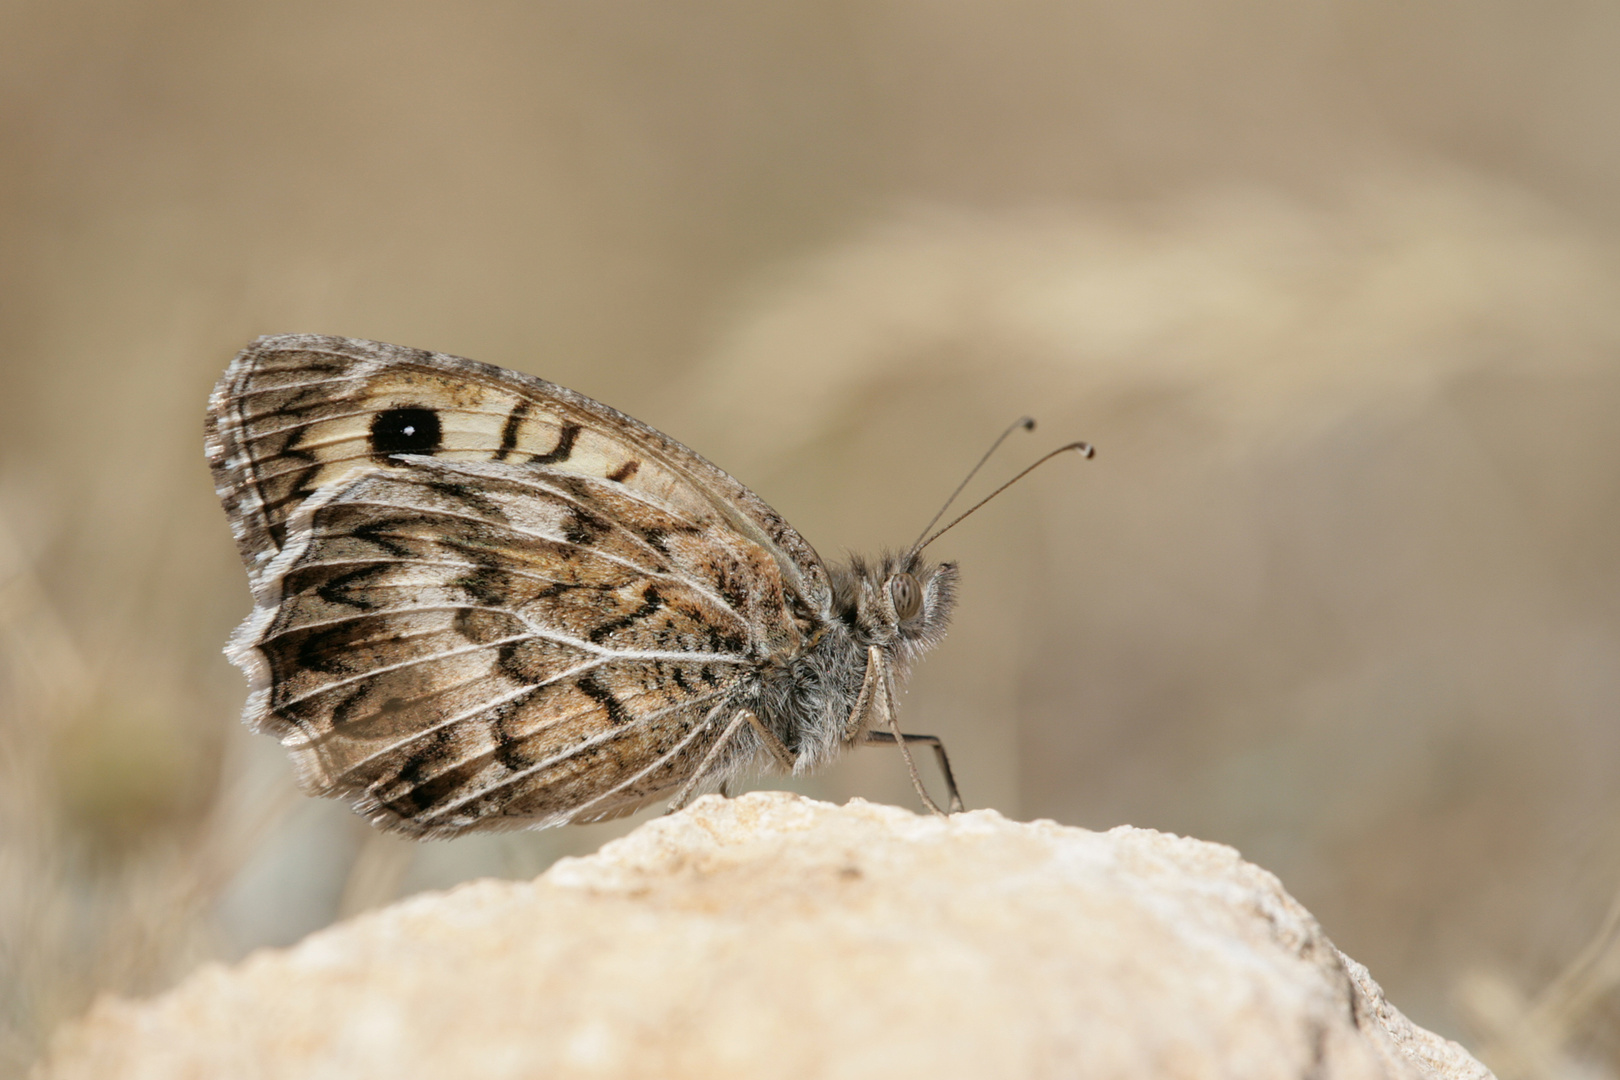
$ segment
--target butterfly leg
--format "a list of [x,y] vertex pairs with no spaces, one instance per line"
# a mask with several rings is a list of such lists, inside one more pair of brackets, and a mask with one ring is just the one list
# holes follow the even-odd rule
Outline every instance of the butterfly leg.
[[[949,812],[953,813],[962,812],[965,808],[958,789],[942,742],[937,736],[920,734],[900,733],[900,745],[915,743],[931,745],[934,750],[947,787],[949,798]],[[887,731],[868,731],[864,740],[867,745],[897,745],[895,734]]]
[[792,775],[796,762],[795,757],[775,733],[766,726],[752,710],[745,710],[745,716],[755,729],[756,733],[761,741],[785,772]]
[[[928,793],[909,749],[905,735],[899,731],[897,719],[891,711],[888,720],[892,734],[887,732],[881,734],[890,735],[889,744],[898,746],[906,765],[915,789],[928,810],[938,816],[949,816],[935,802]],[[953,789],[953,803],[959,803]],[[868,738],[874,734],[880,734],[875,732],[868,732]]]
[[672,814],[683,808],[697,786],[705,776],[711,766],[752,715],[749,710],[742,710],[732,717],[720,736],[709,750],[670,804],[665,814]]
[[[795,758],[776,734],[767,727],[752,710],[744,709],[733,717],[720,737],[710,749],[698,767],[671,804],[668,812],[672,813],[682,808],[692,792],[710,767],[729,742],[735,737],[745,723],[752,725],[764,746],[790,775],[794,769]],[[728,797],[724,781],[721,786],[721,795]]]
[[[895,696],[891,673],[881,648],[872,645],[868,652],[868,664],[862,687],[846,727],[846,737],[852,737],[853,733],[863,732],[862,742],[897,746],[904,760],[914,787],[927,809],[937,816],[947,816],[926,790],[907,743],[933,737],[910,737],[900,732],[894,704]],[[946,764],[943,769],[950,792],[950,804],[952,813],[963,808],[949,769]],[[891,730],[887,733],[877,729],[875,721],[882,721]],[[938,739],[934,738],[934,743],[943,763],[944,753]]]

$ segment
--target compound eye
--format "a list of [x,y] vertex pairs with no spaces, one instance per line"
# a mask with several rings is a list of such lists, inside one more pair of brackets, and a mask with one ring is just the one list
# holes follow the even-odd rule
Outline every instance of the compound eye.
[[901,620],[910,619],[920,611],[923,599],[921,585],[911,573],[902,572],[891,577],[887,584],[891,601],[897,616]]

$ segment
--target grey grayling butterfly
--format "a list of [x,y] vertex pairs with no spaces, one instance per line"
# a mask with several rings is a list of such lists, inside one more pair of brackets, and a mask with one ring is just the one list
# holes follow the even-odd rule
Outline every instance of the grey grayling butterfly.
[[829,568],[802,537],[749,489],[685,446],[629,416],[541,379],[460,358],[368,341],[312,335],[262,337],[235,357],[211,396],[205,449],[249,577],[256,606],[226,649],[251,682],[244,722],[284,743],[307,792],[345,799],[380,827],[418,837],[611,819],[673,794],[677,808],[700,789],[757,766],[805,775],[859,743],[898,744],[923,803],[936,813],[906,744],[934,748],[954,811],[962,805],[940,740],[899,731],[894,694],[915,660],[943,637],[954,600],[956,565],[922,561],[923,537],[906,552]]

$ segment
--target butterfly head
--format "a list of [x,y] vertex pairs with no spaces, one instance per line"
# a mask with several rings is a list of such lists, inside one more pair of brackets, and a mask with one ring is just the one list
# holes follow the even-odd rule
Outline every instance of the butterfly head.
[[943,639],[955,601],[956,563],[929,564],[917,553],[893,553],[871,561],[854,556],[848,566],[833,571],[834,611],[861,645],[878,645],[893,651],[902,666]]

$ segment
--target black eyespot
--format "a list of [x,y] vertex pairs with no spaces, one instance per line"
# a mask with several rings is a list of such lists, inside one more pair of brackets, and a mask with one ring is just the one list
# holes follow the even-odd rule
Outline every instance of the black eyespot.
[[916,578],[911,573],[903,572],[890,577],[887,584],[891,601],[897,616],[902,621],[914,617],[922,607],[922,589]]
[[374,416],[370,429],[370,440],[373,457],[384,462],[392,454],[432,454],[439,448],[441,440],[441,425],[434,410],[417,407],[401,407],[386,410]]

